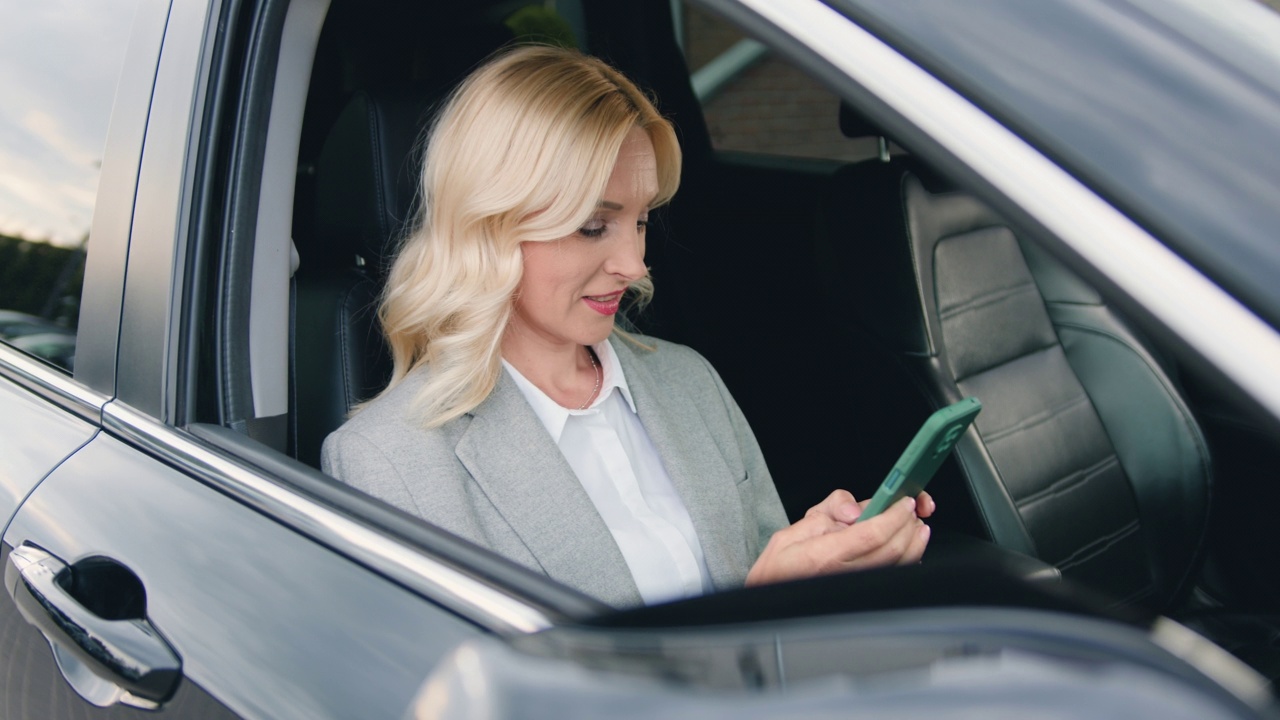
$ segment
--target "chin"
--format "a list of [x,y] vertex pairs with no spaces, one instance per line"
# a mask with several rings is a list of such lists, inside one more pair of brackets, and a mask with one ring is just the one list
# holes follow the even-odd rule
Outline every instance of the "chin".
[[578,341],[584,345],[595,345],[607,339],[611,334],[614,328],[614,324],[611,319],[607,324],[602,324],[600,328],[593,328],[589,331],[581,333],[578,337]]

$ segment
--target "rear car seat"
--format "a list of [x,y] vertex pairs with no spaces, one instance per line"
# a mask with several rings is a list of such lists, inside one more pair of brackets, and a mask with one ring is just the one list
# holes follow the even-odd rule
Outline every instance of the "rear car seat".
[[[299,244],[301,263],[296,279],[292,360],[294,406],[290,415],[292,444],[298,459],[318,468],[323,438],[343,423],[353,406],[378,394],[390,377],[390,359],[377,318],[377,302],[397,244],[414,212],[420,160],[419,141],[435,107],[470,69],[514,36],[501,24],[458,25],[446,38],[422,38],[432,41],[412,52],[411,57],[391,56],[398,67],[363,69],[368,81],[353,93],[330,128],[315,164],[314,236]],[[370,50],[365,58],[366,66],[382,54]]]

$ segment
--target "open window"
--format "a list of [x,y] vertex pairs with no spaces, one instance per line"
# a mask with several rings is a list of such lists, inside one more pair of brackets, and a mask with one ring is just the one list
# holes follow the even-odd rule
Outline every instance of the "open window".
[[[1092,304],[1120,324],[1089,333],[1126,335],[1154,384],[1173,393],[1173,416],[1203,422],[1220,393],[1178,363],[1178,346],[1157,342],[1107,304],[1114,290],[1097,276],[1077,277],[1081,264],[1009,198],[829,63],[742,11],[728,24],[713,13],[663,3],[428,3],[331,1],[226,5],[234,30],[226,41],[251,47],[245,67],[230,68],[210,107],[218,119],[204,189],[210,203],[195,267],[188,423],[196,433],[310,498],[339,509],[417,552],[427,553],[563,616],[596,614],[604,608],[319,474],[319,444],[353,404],[377,392],[389,371],[375,316],[376,299],[397,239],[412,213],[420,131],[449,89],[485,56],[521,35],[575,45],[606,58],[655,94],[679,129],[687,163],[682,190],[654,228],[649,252],[658,294],[640,329],[699,350],[714,363],[753,424],[789,513],[797,516],[839,484],[867,496],[928,411],[978,371],[939,381],[942,340],[959,355],[983,298],[1007,291],[994,272],[991,287],[971,288],[972,273],[920,276],[902,203],[917,197],[920,220],[964,212],[971,223],[940,224],[928,254],[957,237],[999,235],[977,267],[1020,259],[1019,286],[1036,294],[1039,312],[1026,338],[997,333],[976,349],[979,365],[1020,367],[1019,360],[1056,344],[1055,368],[1077,375],[1063,329],[1077,308]],[[750,148],[727,124],[737,110],[723,101],[766,92],[752,82],[802,86],[820,100],[797,111],[822,139]],[[1018,530],[990,526],[985,500],[966,484],[976,463],[995,473],[1019,463],[1033,476],[1044,458],[1024,448],[1005,458],[976,439],[965,466],[951,464],[934,486],[947,509],[940,523],[979,537]],[[1130,527],[1161,528],[1171,517],[1144,515],[1130,488],[1116,484],[1072,513],[1113,512],[1088,545],[1063,546],[1051,563],[1092,556],[1112,536],[1126,540],[1121,568],[1149,556],[1158,542]],[[1268,467],[1279,454],[1276,436],[1258,430],[1243,451],[1233,445],[1222,493],[1250,494],[1249,468]],[[1100,393],[1078,377],[1071,396],[1053,397],[1008,425],[978,430],[999,440],[1038,413],[1052,420]],[[1234,558],[1249,540],[1225,527],[1209,538],[1181,537],[1177,564],[1189,568],[1208,547]],[[1268,592],[1225,563],[1227,594]],[[1099,456],[1070,471],[1140,472]],[[1183,580],[1172,567],[1149,571],[1150,584],[1180,589]],[[1226,421],[1207,424],[1210,443],[1239,443]],[[958,293],[920,308],[921,291],[939,283]],[[1061,533],[1052,528],[1017,550],[1036,551]],[[1104,412],[1092,411],[1091,432],[1111,432]],[[1192,432],[1180,438],[1175,452],[1199,453]],[[1031,523],[1024,496],[1008,522]],[[1015,346],[1008,357],[981,356],[1005,340]],[[1059,387],[1066,375],[1046,375],[1037,385]],[[969,385],[999,396],[996,380]],[[1029,492],[1053,495],[1058,477]],[[1145,590],[1135,586],[1125,599],[1141,601]]]

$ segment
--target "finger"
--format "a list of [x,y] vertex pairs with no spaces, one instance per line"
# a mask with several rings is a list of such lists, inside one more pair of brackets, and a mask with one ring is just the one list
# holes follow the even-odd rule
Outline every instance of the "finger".
[[[918,505],[912,498],[904,498],[889,509],[885,523],[889,527],[884,532],[886,537],[883,543],[865,556],[867,562],[881,565],[914,563],[923,554],[924,548],[919,533],[925,524],[916,516]],[[914,553],[915,559],[909,559]]]
[[822,512],[813,512],[793,524],[774,533],[769,540],[761,554],[748,573],[747,584],[751,585],[813,575],[817,573],[830,572],[840,568],[827,569],[815,560],[822,560],[821,554],[812,550],[812,540],[849,526],[844,523],[833,520]]
[[875,567],[899,563],[908,552],[918,551],[921,555],[924,548],[918,548],[913,544],[918,542],[917,533],[923,524],[915,515],[915,503],[913,498],[903,498],[877,517],[833,533],[831,538],[817,538],[813,543],[821,543],[822,552],[829,553],[830,561],[842,569],[851,569]]
[[820,514],[835,521],[846,524],[852,523],[861,513],[861,507],[856,501],[853,495],[846,490],[840,489],[834,491],[820,503],[810,508],[806,513],[806,517],[815,514]]
[[836,520],[821,512],[816,512],[812,509],[805,516],[790,526],[774,534],[778,539],[778,544],[785,545],[800,542],[844,528],[848,524]]
[[919,518],[929,518],[936,510],[936,503],[929,493],[923,491],[916,497],[916,513]]
[[919,563],[927,547],[929,539],[931,536],[931,527],[921,522],[918,527],[914,528],[914,534],[910,541],[906,551],[905,550],[898,562],[899,565],[907,565]]

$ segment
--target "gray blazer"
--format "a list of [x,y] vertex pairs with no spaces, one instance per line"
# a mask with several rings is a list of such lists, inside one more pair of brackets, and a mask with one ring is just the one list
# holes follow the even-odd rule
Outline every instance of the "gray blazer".
[[[389,393],[379,398],[325,439],[322,456],[324,471],[378,498],[616,607],[642,605],[642,600],[623,557],[607,527],[562,454],[509,375],[502,373],[492,394],[474,410],[433,430],[423,429],[410,409],[428,369],[413,373]],[[626,375],[637,411],[693,521],[716,589],[738,588],[771,535],[788,522],[758,445],[743,414],[710,364],[690,348],[644,337],[657,350],[647,351],[615,337],[611,341]]]

